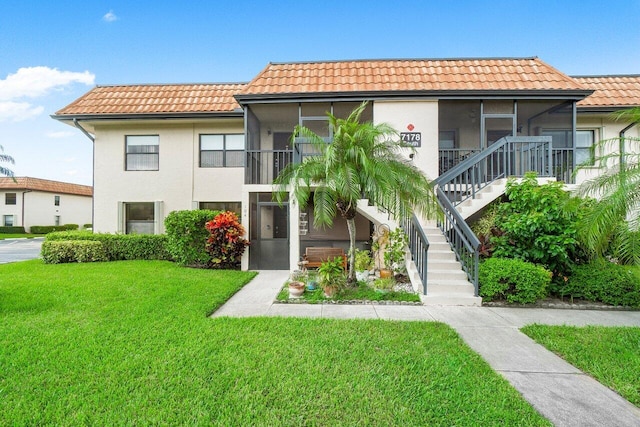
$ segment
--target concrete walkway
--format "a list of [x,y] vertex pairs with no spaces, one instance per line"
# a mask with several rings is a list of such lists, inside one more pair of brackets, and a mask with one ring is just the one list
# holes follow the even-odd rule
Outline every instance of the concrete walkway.
[[470,347],[483,357],[491,367],[502,375],[544,416],[558,426],[640,426],[640,410],[617,394],[536,343],[518,330],[521,326],[534,323],[554,325],[567,325],[640,326],[640,312],[579,310],[502,308],[438,306],[299,304],[273,304],[274,299],[288,276],[288,271],[261,271],[259,275],[214,313],[212,317],[277,316],[383,319],[413,321],[438,321],[446,323],[455,329]]

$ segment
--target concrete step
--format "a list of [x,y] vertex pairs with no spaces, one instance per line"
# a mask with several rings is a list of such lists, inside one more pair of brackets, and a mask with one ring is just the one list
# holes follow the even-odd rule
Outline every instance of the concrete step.
[[461,264],[457,261],[443,260],[428,260],[428,268],[435,270],[442,270],[451,271],[462,270]]
[[456,257],[454,253],[450,250],[446,251],[442,250],[433,250],[430,248],[428,252],[428,262],[436,261],[456,261]]
[[431,283],[432,281],[445,280],[467,280],[467,276],[465,272],[460,269],[456,270],[439,270],[432,268],[428,263],[427,278],[428,283]]
[[421,300],[423,305],[430,306],[481,306],[482,302],[482,298],[478,297],[470,296],[462,296],[440,295],[436,295],[432,294],[430,295],[421,295]]
[[442,295],[449,294],[473,296],[474,292],[474,287],[471,283],[464,279],[459,279],[445,280],[439,279],[441,280],[427,281],[427,295]]

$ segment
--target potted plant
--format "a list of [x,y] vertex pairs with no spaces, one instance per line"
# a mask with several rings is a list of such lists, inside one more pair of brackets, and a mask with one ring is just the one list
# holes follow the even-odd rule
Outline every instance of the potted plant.
[[356,278],[360,281],[367,281],[369,274],[373,264],[373,260],[368,250],[356,250],[355,261]]
[[298,270],[294,270],[290,277],[291,280],[288,285],[289,289],[289,298],[300,298],[304,292],[305,288],[306,276],[305,272]]
[[319,282],[324,291],[325,297],[332,298],[339,289],[345,284],[346,280],[345,273],[343,267],[343,262],[342,258],[337,257],[323,262],[317,270]]
[[396,228],[394,231],[390,232],[388,241],[384,255],[385,267],[393,272],[401,274],[406,274],[406,256],[407,236],[401,228]]

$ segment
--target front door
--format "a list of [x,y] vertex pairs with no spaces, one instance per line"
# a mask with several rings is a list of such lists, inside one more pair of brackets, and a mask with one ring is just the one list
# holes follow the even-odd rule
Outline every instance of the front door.
[[[511,115],[507,115],[502,117],[497,117],[485,116],[484,119],[482,147],[487,148],[491,146],[503,137],[515,135],[515,116]],[[497,152],[487,158],[487,179],[492,180],[500,177],[504,173],[505,166],[511,159],[507,158],[504,152]]]
[[289,270],[289,249],[288,204],[284,204],[280,207],[277,203],[269,202],[258,202],[255,211],[251,213],[256,216],[255,221],[252,221],[256,228],[250,247],[250,269],[255,270]]

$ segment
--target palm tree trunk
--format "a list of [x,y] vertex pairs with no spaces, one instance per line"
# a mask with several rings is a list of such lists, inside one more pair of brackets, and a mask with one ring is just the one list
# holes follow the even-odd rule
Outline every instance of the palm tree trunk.
[[356,284],[355,267],[355,261],[356,239],[356,230],[355,219],[351,218],[346,220],[347,224],[350,242],[349,259],[349,271],[347,280],[348,284]]

